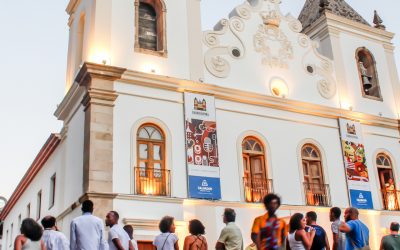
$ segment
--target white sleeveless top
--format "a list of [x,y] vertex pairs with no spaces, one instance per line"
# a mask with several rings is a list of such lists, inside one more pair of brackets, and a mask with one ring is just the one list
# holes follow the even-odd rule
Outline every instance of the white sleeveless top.
[[288,235],[289,247],[290,245],[291,250],[306,250],[304,246],[302,241],[297,241],[295,238],[296,231],[294,231],[294,233]]
[[41,250],[41,240],[37,241],[31,241],[28,237],[25,243],[22,247],[22,250]]

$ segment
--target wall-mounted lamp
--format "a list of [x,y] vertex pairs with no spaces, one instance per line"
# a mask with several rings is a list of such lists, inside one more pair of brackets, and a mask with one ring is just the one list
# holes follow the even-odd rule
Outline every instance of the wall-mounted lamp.
[[270,84],[270,90],[273,96],[284,98],[286,98],[288,95],[288,87],[285,81],[282,79],[278,77],[273,77],[270,81],[269,86]]

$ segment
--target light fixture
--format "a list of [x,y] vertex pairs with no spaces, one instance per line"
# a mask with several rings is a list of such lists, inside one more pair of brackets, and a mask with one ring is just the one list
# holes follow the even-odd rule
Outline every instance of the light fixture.
[[288,95],[288,87],[285,81],[282,79],[278,77],[273,77],[270,81],[269,86],[270,84],[270,90],[273,96],[284,98],[286,98]]

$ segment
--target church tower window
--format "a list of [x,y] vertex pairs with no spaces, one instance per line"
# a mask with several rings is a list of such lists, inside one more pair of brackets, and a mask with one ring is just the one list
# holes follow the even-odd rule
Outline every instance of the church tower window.
[[166,10],[165,5],[162,0],[136,0],[135,5],[135,24],[136,28],[135,41],[135,51],[137,52],[151,54],[155,55],[166,56],[166,25],[165,19],[166,15]]
[[378,100],[382,100],[376,67],[376,63],[374,58],[371,52],[367,49],[363,47],[356,50],[356,59],[363,97],[370,98]]

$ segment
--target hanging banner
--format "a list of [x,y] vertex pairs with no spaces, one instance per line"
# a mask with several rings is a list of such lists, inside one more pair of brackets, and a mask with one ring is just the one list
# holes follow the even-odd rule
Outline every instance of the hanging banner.
[[215,101],[213,96],[184,92],[185,110],[186,149],[186,157],[188,173],[188,180],[189,198],[209,199],[216,200],[221,199],[219,165],[217,137],[217,133],[215,109]]
[[366,165],[366,159],[361,127],[360,123],[349,120],[339,119],[342,148],[343,152],[345,169],[348,186],[351,205],[353,207],[363,209],[373,209],[373,204],[370,186],[368,169]]

